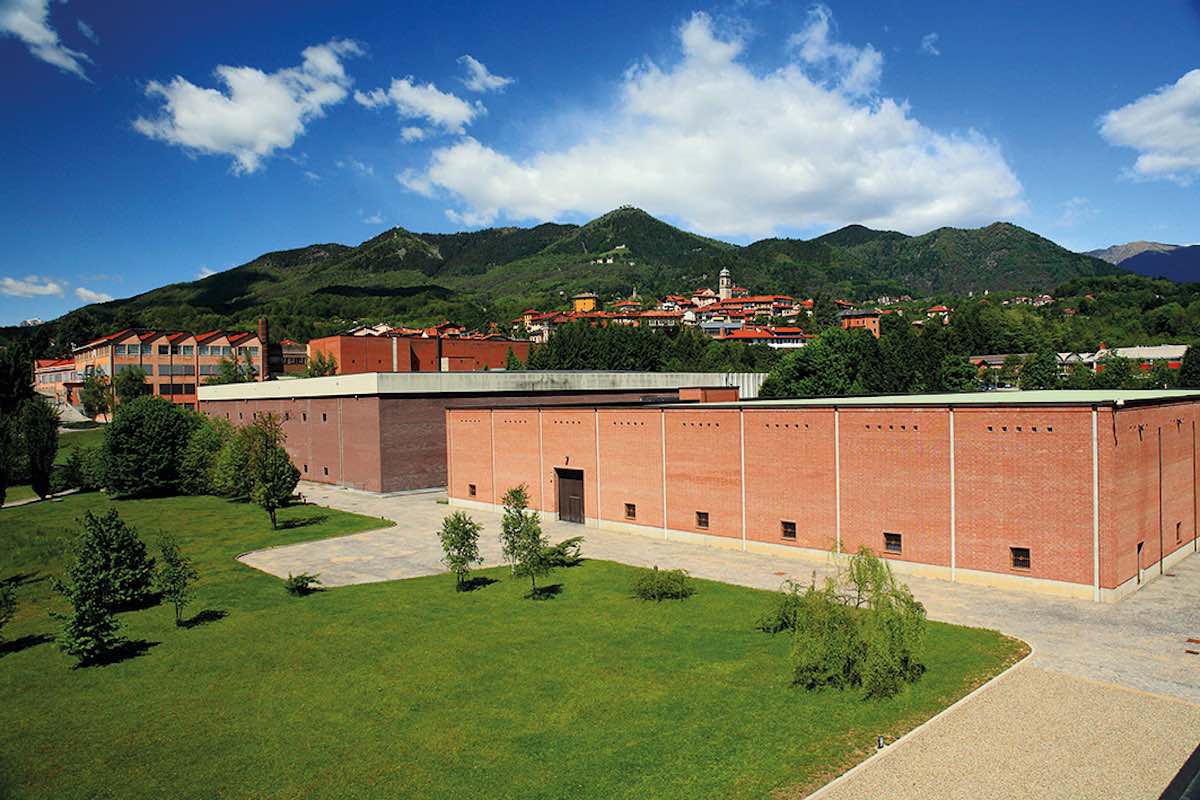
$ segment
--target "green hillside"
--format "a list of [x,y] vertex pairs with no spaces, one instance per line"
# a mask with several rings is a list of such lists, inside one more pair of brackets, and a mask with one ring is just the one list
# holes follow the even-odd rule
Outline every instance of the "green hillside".
[[[811,240],[771,238],[740,246],[696,235],[670,225],[636,208],[622,207],[581,226],[549,223],[530,228],[508,227],[450,234],[422,234],[395,227],[355,247],[330,243],[265,254],[241,266],[195,281],[168,285],[136,296],[81,308],[39,329],[37,352],[52,352],[124,325],[200,330],[218,327],[252,327],[257,316],[269,316],[273,335],[304,339],[337,331],[357,321],[388,320],[419,324],[450,318],[476,328],[490,321],[507,322],[525,307],[565,307],[571,294],[581,290],[598,291],[607,302],[636,290],[645,297],[715,285],[720,268],[730,267],[738,284],[756,292],[779,292],[802,296],[820,293],[864,299],[886,292],[926,296],[939,293],[1046,290],[1071,279],[1122,273],[1121,269],[1095,258],[1070,252],[1044,238],[1006,222],[972,230],[942,228],[917,237],[853,225]],[[17,331],[0,329],[0,338],[13,338]],[[614,263],[592,263],[602,254]]]

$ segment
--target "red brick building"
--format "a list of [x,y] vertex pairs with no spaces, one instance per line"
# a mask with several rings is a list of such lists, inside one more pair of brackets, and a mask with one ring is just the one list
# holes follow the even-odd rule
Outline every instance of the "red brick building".
[[1024,588],[1103,601],[1116,600],[1197,550],[1197,423],[1200,419],[1200,393],[1161,391],[1050,391],[752,402],[700,406],[453,409],[447,410],[448,491],[453,505],[496,505],[509,487],[526,483],[533,507],[558,518],[650,535],[826,559],[831,551],[852,552],[864,544],[889,559],[898,570],[964,582]]
[[616,402],[637,404],[688,401],[728,401],[744,395],[755,396],[765,374],[513,371],[440,373],[373,373],[200,387],[200,411],[241,425],[252,421],[256,413],[271,412],[281,416],[289,454],[304,479],[376,492],[389,492],[446,486],[446,409],[453,408],[554,405]]
[[319,353],[334,358],[337,365],[336,374],[342,375],[375,372],[466,372],[504,368],[510,349],[522,362],[528,362],[531,343],[525,340],[512,340],[501,337],[479,337],[415,336],[383,334],[379,335],[337,335],[311,340],[308,345],[309,359],[315,359]]

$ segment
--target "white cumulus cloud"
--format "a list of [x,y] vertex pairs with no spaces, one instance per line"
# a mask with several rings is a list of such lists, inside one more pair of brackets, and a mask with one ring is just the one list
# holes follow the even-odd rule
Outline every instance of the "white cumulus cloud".
[[426,129],[416,126],[406,126],[401,131],[401,137],[403,141],[408,142],[420,141],[426,138],[428,134]]
[[369,216],[365,215],[361,208],[359,212],[360,216],[360,219],[364,224],[373,225],[383,224],[384,220],[381,213],[377,211],[373,214]]
[[35,275],[29,275],[22,279],[7,277],[0,278],[0,293],[11,296],[22,297],[49,296],[62,296],[64,291],[64,283]]
[[345,72],[341,59],[362,54],[361,48],[351,40],[336,40],[304,49],[300,65],[268,73],[254,67],[218,65],[214,73],[225,91],[198,86],[178,75],[167,83],[152,80],[146,87],[146,95],[162,100],[163,106],[157,116],[136,118],[134,128],[148,137],[182,147],[190,153],[232,156],[234,173],[252,173],[261,168],[263,160],[279,150],[290,148],[312,119],[324,116],[326,108],[345,100],[352,82]]
[[217,274],[218,271],[211,268],[205,265],[206,266],[201,266],[197,273],[196,278],[201,279],[206,278],[212,275]]
[[1100,134],[1111,144],[1136,149],[1139,155],[1127,174],[1136,179],[1164,179],[1188,186],[1200,173],[1200,69],[1192,69],[1173,84],[1165,86],[1123,107],[1108,112],[1100,118]]
[[356,91],[354,97],[359,104],[367,108],[394,106],[401,119],[423,119],[449,133],[463,133],[466,125],[470,124],[476,116],[484,112],[483,104],[469,102],[451,93],[440,90],[432,83],[416,84],[411,76],[400,79],[393,79],[388,89],[377,88],[368,92]]
[[502,216],[515,220],[559,218],[568,214],[597,214],[630,202],[708,233],[745,236],[856,222],[878,227],[921,232],[940,225],[978,224],[1024,212],[1023,189],[995,143],[973,131],[953,135],[932,130],[913,118],[907,105],[887,98],[862,98],[861,91],[879,60],[875,53],[830,41],[828,12],[819,8],[796,43],[800,59],[760,75],[741,62],[742,39],[718,32],[707,14],[696,13],[680,28],[681,60],[668,68],[647,61],[623,75],[616,107],[593,110],[603,124],[571,145],[517,158],[469,137],[435,150],[425,170],[400,172],[397,181],[410,190],[427,196],[443,193],[459,201],[447,216],[464,225],[485,225]]
[[82,301],[86,303],[94,303],[107,302],[113,300],[113,296],[109,294],[92,290],[85,287],[77,287],[74,291],[76,296]]
[[86,53],[69,48],[62,43],[57,32],[51,25],[49,19],[51,0],[0,0],[0,34],[16,37],[25,44],[33,56],[88,81],[83,62],[91,62],[90,57]]
[[468,74],[462,83],[471,91],[482,93],[492,91],[502,91],[506,87],[514,82],[513,78],[496,75],[490,72],[484,64],[467,53],[459,58],[458,62],[466,67]]
[[[823,5],[816,5],[809,10],[807,26],[789,38],[789,43],[805,64],[822,72],[842,91],[851,95],[865,95],[874,92],[881,76],[883,59],[881,53],[869,44],[861,48],[845,43],[834,41],[831,37],[834,27],[833,15],[829,8]],[[691,26],[697,18],[693,16]]]
[[937,45],[939,34],[934,31],[923,36],[920,43],[920,51],[928,55],[939,56],[941,52]]

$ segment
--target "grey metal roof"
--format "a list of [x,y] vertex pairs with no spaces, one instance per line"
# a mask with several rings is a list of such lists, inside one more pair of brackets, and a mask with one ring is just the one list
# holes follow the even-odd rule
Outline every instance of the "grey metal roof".
[[941,407],[1007,405],[1064,405],[1081,406],[1161,403],[1182,400],[1200,400],[1200,390],[1001,390],[982,392],[804,398],[793,398],[705,404],[705,407],[759,408],[764,407],[870,407],[933,406]]

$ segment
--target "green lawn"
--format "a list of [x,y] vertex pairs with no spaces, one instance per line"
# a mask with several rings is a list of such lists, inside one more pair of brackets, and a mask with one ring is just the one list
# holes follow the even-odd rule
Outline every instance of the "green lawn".
[[[99,446],[103,443],[104,427],[73,431],[65,433],[60,431],[59,440],[59,446],[55,460],[56,465],[64,465],[72,450],[78,447],[88,447]],[[35,497],[32,489],[29,484],[8,485],[4,502],[9,503]]]
[[[630,567],[596,560],[552,575],[562,593],[540,603],[520,598],[528,586],[492,569],[496,583],[458,595],[448,575],[337,589],[297,599],[285,595],[280,581],[234,562],[235,554],[272,543],[315,538],[375,527],[379,521],[311,507],[285,510],[284,519],[324,518],[273,534],[261,509],[206,497],[119,502],[120,512],[150,540],[157,529],[171,529],[197,561],[203,578],[192,613],[212,609],[228,616],[190,629],[174,629],[171,609],[160,607],[122,615],[128,637],[156,643],[142,655],[109,666],[78,669],[50,643],[9,645],[0,669],[0,796],[19,798],[598,797],[761,797],[811,786],[870,750],[876,734],[895,735],[917,724],[1020,656],[1024,646],[990,631],[931,625],[929,670],[913,689],[885,703],[863,702],[855,692],[804,693],[786,685],[787,637],[757,633],[751,625],[771,599],[763,592],[706,581],[689,601],[646,604],[629,597]],[[56,606],[45,577],[58,571],[61,533],[82,510],[110,504],[95,494],[0,511],[0,578],[21,574],[19,618],[6,631],[10,638],[43,636],[55,631],[45,612]]]

